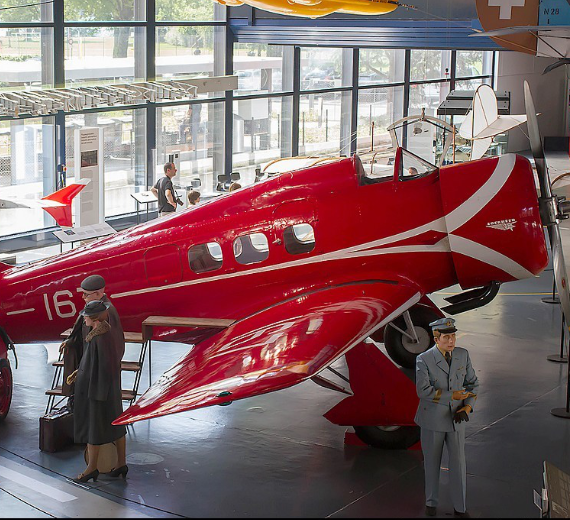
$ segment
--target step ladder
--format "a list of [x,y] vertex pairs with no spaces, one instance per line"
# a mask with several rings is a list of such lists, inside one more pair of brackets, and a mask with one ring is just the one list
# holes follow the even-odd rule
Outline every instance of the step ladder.
[[[135,373],[134,381],[131,389],[121,389],[122,401],[129,401],[129,406],[133,404],[138,394],[139,385],[144,362],[149,343],[148,341],[143,342],[143,338],[142,333],[130,332],[124,332],[125,343],[141,344],[138,361],[121,361],[121,371]],[[63,393],[63,379],[62,381],[64,363],[62,353],[57,361],[51,364],[55,367],[51,388],[44,393],[49,396],[46,408],[46,415],[60,404],[66,397]],[[62,337],[67,338],[70,334],[72,330],[71,328],[61,334]],[[62,397],[56,402],[56,397]]]

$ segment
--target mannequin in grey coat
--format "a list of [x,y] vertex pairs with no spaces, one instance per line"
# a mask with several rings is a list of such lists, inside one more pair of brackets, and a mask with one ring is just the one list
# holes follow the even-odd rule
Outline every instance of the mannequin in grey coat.
[[421,428],[421,443],[424,457],[426,505],[426,515],[434,516],[438,505],[440,468],[444,443],[448,451],[449,461],[451,497],[456,516],[469,516],[466,512],[466,471],[464,447],[465,433],[465,421],[469,420],[468,415],[473,411],[477,389],[479,384],[467,350],[455,346],[455,321],[451,318],[443,318],[430,324],[433,332],[436,345],[416,358],[416,384],[417,394],[420,400],[415,421]]
[[101,301],[88,302],[82,312],[86,325],[91,328],[86,337],[86,344],[78,370],[68,377],[69,384],[75,382],[74,429],[75,443],[87,443],[88,457],[88,466],[84,472],[78,476],[77,481],[85,482],[92,478],[96,481],[98,475],[97,464],[100,446],[115,441],[120,465],[126,467],[125,454],[125,438],[126,430],[124,426],[115,426],[111,424],[122,412],[121,385],[121,359],[119,355],[122,347],[115,342],[122,342],[121,338],[115,337],[108,322],[109,316],[109,303]]

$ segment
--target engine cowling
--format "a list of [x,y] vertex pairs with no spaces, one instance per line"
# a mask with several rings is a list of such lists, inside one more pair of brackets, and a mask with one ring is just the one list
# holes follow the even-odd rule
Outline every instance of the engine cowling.
[[503,156],[443,167],[440,171],[440,186],[450,247],[459,284],[464,289],[486,285],[492,281],[505,282],[531,277],[541,272],[549,263],[543,227],[540,217],[537,194],[531,164],[526,158],[512,153]]

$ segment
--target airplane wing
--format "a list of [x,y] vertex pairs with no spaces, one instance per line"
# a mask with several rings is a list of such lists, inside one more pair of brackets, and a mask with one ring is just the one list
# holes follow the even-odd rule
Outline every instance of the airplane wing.
[[469,37],[494,37],[518,34],[528,32],[532,33],[541,32],[550,32],[560,30],[569,30],[570,26],[566,25],[544,25],[540,26],[514,26],[482,32],[477,32],[469,35]]
[[6,199],[0,199],[0,209],[12,209],[16,208],[35,209],[42,209],[48,207],[61,207],[65,205],[63,203],[55,201],[36,199],[8,198]]
[[24,199],[18,198],[0,199],[0,209],[7,209],[22,208],[35,209],[39,208],[43,209],[51,215],[60,226],[71,227],[72,223],[71,204],[74,197],[85,188],[90,181],[89,179],[79,179],[79,180],[41,199]]
[[378,280],[346,284],[299,295],[238,321],[224,331],[197,344],[178,362],[160,377],[137,402],[123,413],[113,424],[125,424],[216,404],[227,404],[232,401],[289,387],[314,376],[368,336],[414,305],[421,297],[421,291],[412,284]]

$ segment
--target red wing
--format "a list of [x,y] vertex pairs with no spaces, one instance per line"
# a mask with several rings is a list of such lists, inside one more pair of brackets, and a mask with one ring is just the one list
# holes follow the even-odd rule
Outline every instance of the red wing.
[[417,288],[394,283],[378,282],[365,282],[326,289],[295,297],[241,320],[222,332],[195,345],[189,353],[160,377],[135,404],[125,411],[113,424],[123,424],[240,399],[289,387],[313,376],[373,332],[415,304],[422,297]]

